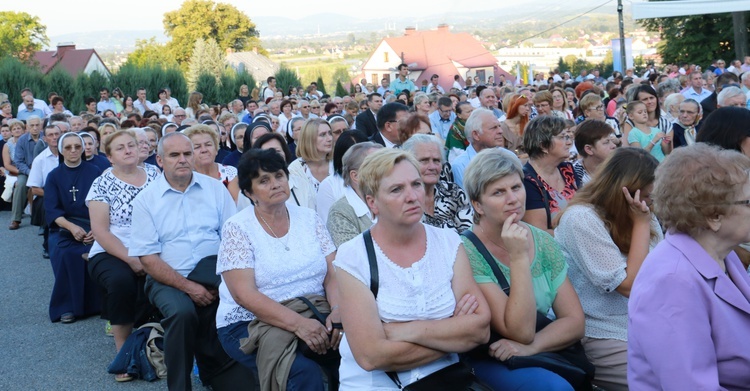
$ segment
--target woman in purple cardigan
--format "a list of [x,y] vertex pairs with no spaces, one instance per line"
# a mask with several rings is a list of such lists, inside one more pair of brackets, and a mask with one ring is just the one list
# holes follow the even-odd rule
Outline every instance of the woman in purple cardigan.
[[721,149],[701,143],[674,150],[657,170],[653,197],[656,214],[668,230],[666,238],[647,256],[634,283],[629,303],[628,350],[628,379],[630,390],[746,390],[750,384],[750,338],[746,335],[750,329],[750,277],[733,250],[740,243],[750,242],[750,159],[739,152]]

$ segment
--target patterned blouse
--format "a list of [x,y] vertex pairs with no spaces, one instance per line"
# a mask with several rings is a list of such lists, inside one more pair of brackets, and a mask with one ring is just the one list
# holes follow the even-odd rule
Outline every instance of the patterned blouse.
[[454,183],[440,181],[435,185],[434,206],[434,211],[432,216],[424,212],[422,222],[426,224],[440,228],[449,228],[455,230],[458,234],[471,227],[473,219],[473,210],[466,194],[459,186]]
[[549,220],[553,219],[555,215],[565,208],[567,204],[573,197],[580,186],[580,179],[576,174],[572,164],[568,162],[564,162],[559,165],[558,169],[565,182],[565,187],[562,191],[558,191],[553,188],[537,174],[528,161],[524,167],[524,184],[526,191],[526,210],[545,209]]

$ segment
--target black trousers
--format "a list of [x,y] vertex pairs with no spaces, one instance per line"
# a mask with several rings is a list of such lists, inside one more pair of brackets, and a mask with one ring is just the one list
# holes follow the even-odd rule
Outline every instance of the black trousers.
[[169,390],[191,390],[191,375],[194,356],[197,362],[201,380],[204,385],[220,385],[224,376],[234,379],[243,377],[244,381],[233,385],[243,388],[254,385],[255,381],[252,372],[239,365],[225,353],[219,341],[216,329],[215,317],[218,306],[218,300],[206,307],[197,306],[187,294],[175,288],[157,282],[149,276],[146,280],[145,291],[151,303],[158,308],[164,317],[161,323],[165,330],[164,343],[165,363],[167,367],[167,381]]

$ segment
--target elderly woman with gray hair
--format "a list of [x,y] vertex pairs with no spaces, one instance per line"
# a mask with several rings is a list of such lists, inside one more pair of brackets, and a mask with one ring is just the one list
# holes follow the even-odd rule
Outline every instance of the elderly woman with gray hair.
[[367,141],[353,145],[347,150],[342,159],[343,166],[341,170],[345,186],[344,197],[333,203],[329,211],[326,225],[336,247],[352,239],[372,226],[373,222],[373,217],[366,203],[359,187],[357,172],[367,156],[383,146],[379,144]]
[[750,278],[733,249],[738,245],[750,241],[750,159],[736,151],[725,150],[701,143],[674,150],[657,169],[653,196],[655,213],[667,230],[667,235],[646,257],[633,284],[628,307],[628,383],[631,390],[746,390],[750,382],[750,341],[746,334],[750,326]]
[[734,86],[727,86],[723,88],[717,97],[717,108],[724,107],[732,107],[747,108],[747,97],[745,93],[739,88]]
[[439,179],[444,161],[443,144],[441,140],[434,136],[423,134],[414,134],[403,144],[402,148],[413,155],[419,164],[420,173],[425,189],[425,194],[423,222],[430,225],[441,228],[450,228],[460,233],[471,227],[473,213],[467,195],[457,184]]

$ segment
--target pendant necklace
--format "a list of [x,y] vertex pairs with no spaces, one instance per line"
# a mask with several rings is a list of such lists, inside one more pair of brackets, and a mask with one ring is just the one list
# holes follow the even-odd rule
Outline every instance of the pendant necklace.
[[[257,215],[271,232],[272,236],[278,240],[284,245],[284,249],[287,251],[291,250],[290,249],[288,245],[289,238],[288,237],[286,243],[283,242],[279,236],[275,234],[275,233],[271,227],[266,221],[263,217],[261,213],[256,210]],[[289,230],[291,228],[288,209],[287,212],[287,219],[289,222]]]

